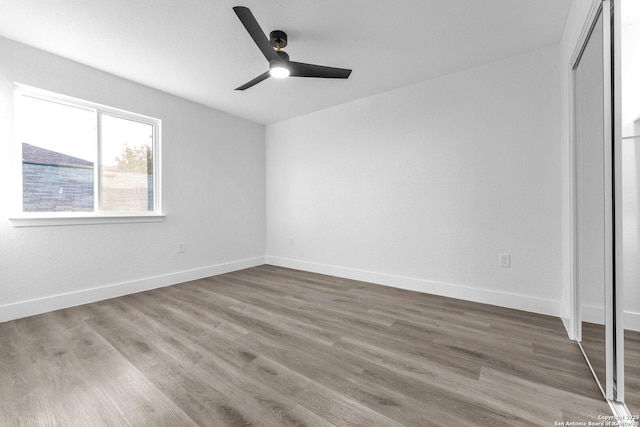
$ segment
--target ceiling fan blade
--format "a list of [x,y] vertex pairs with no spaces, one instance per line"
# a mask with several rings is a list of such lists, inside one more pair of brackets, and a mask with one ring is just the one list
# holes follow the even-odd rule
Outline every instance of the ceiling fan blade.
[[279,59],[278,55],[271,45],[267,37],[261,28],[251,11],[247,7],[237,6],[232,8],[252,38],[267,60],[270,61],[274,60],[278,61]]
[[267,71],[266,72],[257,77],[241,86],[234,90],[238,90],[242,91],[251,87],[261,82],[269,77],[270,77],[270,73],[271,72]]
[[352,70],[348,69],[330,67],[289,61],[290,76],[299,77],[333,78],[346,79],[350,76]]

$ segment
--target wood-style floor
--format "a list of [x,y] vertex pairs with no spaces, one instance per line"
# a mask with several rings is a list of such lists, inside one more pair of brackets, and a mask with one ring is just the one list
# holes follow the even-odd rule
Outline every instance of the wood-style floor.
[[640,332],[628,330],[625,330],[624,343],[625,341],[625,401],[632,415],[640,415]]
[[605,358],[606,354],[605,337],[605,326],[603,325],[587,322],[582,322],[582,339],[581,343],[584,351],[588,357],[592,368],[601,383],[602,387],[606,389],[606,367]]
[[[625,402],[631,414],[635,416],[640,415],[640,332],[629,330],[625,330],[624,343],[625,341],[625,370],[624,374],[625,378]],[[605,330],[604,325],[583,322],[582,327],[582,345],[598,378],[603,382],[605,377]]]
[[555,421],[588,421],[610,414],[576,344],[568,340],[559,319],[551,317],[270,266],[264,266],[0,324],[0,425],[121,426],[400,426],[553,426]]

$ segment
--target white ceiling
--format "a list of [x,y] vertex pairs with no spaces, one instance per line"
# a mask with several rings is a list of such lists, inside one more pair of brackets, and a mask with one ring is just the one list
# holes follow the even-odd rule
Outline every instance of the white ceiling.
[[[0,0],[0,35],[155,88],[264,124],[282,120],[554,44],[560,40],[571,0],[173,0]],[[290,78],[283,80],[269,79],[243,92],[233,90],[267,70],[267,63],[232,10],[235,5],[249,6],[266,34],[277,28],[288,33],[289,43],[286,49],[292,60],[354,69],[348,80]]]
[[628,25],[636,25],[640,24],[640,2],[636,0],[624,0],[621,4],[621,17],[623,26]]

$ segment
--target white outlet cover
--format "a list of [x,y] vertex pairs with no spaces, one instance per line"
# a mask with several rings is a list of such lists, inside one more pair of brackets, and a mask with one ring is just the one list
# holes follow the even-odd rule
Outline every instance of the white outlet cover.
[[502,267],[509,268],[510,266],[510,254],[506,253],[503,253],[499,254],[499,266]]

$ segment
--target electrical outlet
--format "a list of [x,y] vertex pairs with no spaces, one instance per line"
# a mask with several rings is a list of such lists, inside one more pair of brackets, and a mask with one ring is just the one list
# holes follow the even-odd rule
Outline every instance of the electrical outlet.
[[185,244],[184,242],[179,242],[178,245],[178,253],[185,253],[186,249]]
[[506,268],[510,268],[510,254],[508,253],[503,253],[499,254],[499,266],[502,267]]

